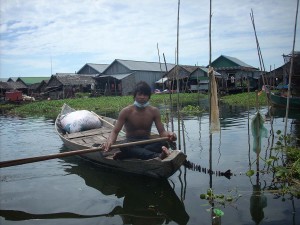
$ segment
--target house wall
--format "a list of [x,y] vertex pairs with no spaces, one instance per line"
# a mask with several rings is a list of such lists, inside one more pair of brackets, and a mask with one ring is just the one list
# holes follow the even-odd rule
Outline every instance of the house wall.
[[196,71],[191,75],[189,79],[192,80],[196,80],[200,78],[201,77],[207,77],[206,74],[207,73],[202,70],[198,70]]
[[153,91],[154,91],[155,87],[155,81],[159,80],[163,76],[164,72],[154,71],[134,71],[130,70],[126,67],[116,61],[108,68],[107,69],[104,74],[106,75],[123,74],[135,72],[133,74],[133,78],[127,78],[132,81],[130,82],[124,81],[123,85],[122,83],[122,88],[125,90],[124,93],[131,93],[136,83],[140,81],[144,81],[149,84]]
[[155,82],[160,79],[162,78],[163,74],[162,72],[148,71],[137,71],[133,74],[135,78],[135,82],[138,83],[140,81],[144,81],[149,84],[153,92],[155,89]]
[[133,75],[131,75],[127,77],[123,79],[122,79],[121,83],[122,87],[122,93],[123,97],[125,95],[130,95],[132,94],[136,83],[135,78],[135,76]]
[[54,76],[53,75],[49,81],[47,86],[50,87],[56,87],[61,85],[61,83],[57,80],[58,79]]
[[[258,79],[260,76],[261,72],[259,71],[249,71],[234,69],[236,70],[218,70],[222,77],[222,81],[220,84],[221,87],[225,88],[229,88],[229,87],[233,88],[237,87],[246,86],[247,84],[247,79],[250,78]],[[255,83],[252,83],[252,87],[254,84]],[[257,86],[257,85],[258,84],[254,85]]]
[[206,72],[198,69],[190,75],[189,79],[190,91],[194,92],[197,91],[207,91],[208,89],[208,82],[209,78],[207,76]]

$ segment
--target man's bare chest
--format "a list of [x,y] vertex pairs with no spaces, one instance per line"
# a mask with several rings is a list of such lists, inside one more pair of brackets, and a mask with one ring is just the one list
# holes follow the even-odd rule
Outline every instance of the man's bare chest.
[[151,127],[154,120],[153,115],[150,114],[152,113],[146,112],[132,112],[131,115],[129,115],[126,122],[128,126],[132,128],[133,129],[149,129],[149,127]]

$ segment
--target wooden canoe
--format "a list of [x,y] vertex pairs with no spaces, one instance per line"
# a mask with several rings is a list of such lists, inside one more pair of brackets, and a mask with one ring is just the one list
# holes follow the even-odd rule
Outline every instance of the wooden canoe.
[[[186,155],[179,150],[172,150],[170,155],[166,158],[162,160],[158,158],[148,160],[132,159],[114,160],[113,155],[120,150],[116,148],[108,152],[99,151],[80,155],[78,156],[82,158],[103,167],[118,171],[159,178],[167,178],[174,174],[183,164],[186,159]],[[60,116],[64,114],[69,113],[76,110],[64,104],[61,112],[58,116],[55,122],[55,128],[59,136],[69,151],[89,148],[98,147],[106,141],[112,129],[112,125],[116,122],[112,118],[101,116],[102,120],[102,124],[101,128],[94,129],[68,134],[60,127]],[[124,134],[120,133],[116,143],[121,143],[125,139]],[[158,134],[153,134],[150,138],[157,138]]]
[[[282,96],[279,94],[271,92],[268,96],[270,101],[273,106],[282,107],[286,107],[287,105],[287,98],[286,96]],[[289,108],[296,109],[300,109],[300,97],[291,96],[289,99]]]

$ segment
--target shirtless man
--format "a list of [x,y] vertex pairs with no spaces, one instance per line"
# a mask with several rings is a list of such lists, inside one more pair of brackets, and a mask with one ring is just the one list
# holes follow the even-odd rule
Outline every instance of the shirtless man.
[[[112,131],[109,137],[103,147],[104,151],[109,151],[111,146],[115,143],[115,141],[124,124],[126,132],[126,137],[129,142],[149,139],[153,122],[154,122],[159,133],[160,137],[168,137],[170,141],[176,141],[176,134],[170,131],[166,131],[161,121],[160,113],[158,108],[149,105],[149,101],[151,94],[151,89],[149,85],[145,82],[141,81],[136,86],[135,90],[133,94],[135,100],[133,105],[130,105],[121,110],[115,126]],[[168,149],[160,142],[155,143],[143,145],[133,146],[129,148],[121,148],[121,153],[115,155],[114,159],[119,159],[128,157],[132,157],[142,159],[149,159],[157,157],[163,159],[169,155],[170,153]]]

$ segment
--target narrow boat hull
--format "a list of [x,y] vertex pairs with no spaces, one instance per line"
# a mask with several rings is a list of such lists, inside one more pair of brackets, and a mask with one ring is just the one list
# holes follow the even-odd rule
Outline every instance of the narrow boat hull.
[[[270,103],[274,106],[281,107],[286,107],[287,105],[287,97],[282,96],[272,93],[270,93],[269,96]],[[289,100],[289,108],[291,108],[300,109],[300,97],[290,97]]]
[[[166,158],[162,160],[158,158],[151,159],[147,160],[133,159],[115,160],[112,158],[113,154],[119,151],[119,149],[114,149],[108,153],[105,153],[101,151],[90,153],[80,155],[80,157],[102,167],[109,168],[114,170],[147,176],[158,178],[167,178],[173,175],[182,165],[186,159],[186,155],[179,150],[173,150],[170,155]],[[92,148],[94,144],[100,145],[105,142],[111,130],[114,120],[110,118],[106,117],[102,117],[104,120],[109,122],[107,123],[104,122],[101,128],[69,134],[68,134],[60,127],[59,122],[60,115],[59,114],[55,122],[55,128],[59,136],[63,142],[66,147],[70,150],[78,150],[83,149]],[[124,140],[124,137],[120,136],[117,140],[118,142]],[[153,138],[157,137],[157,135],[153,135]],[[71,110],[68,108],[68,112]]]

